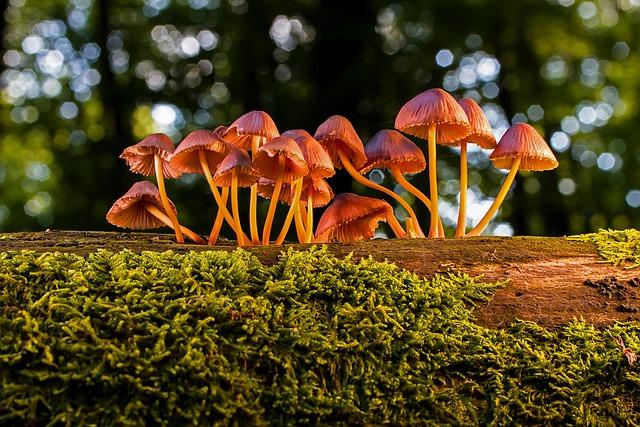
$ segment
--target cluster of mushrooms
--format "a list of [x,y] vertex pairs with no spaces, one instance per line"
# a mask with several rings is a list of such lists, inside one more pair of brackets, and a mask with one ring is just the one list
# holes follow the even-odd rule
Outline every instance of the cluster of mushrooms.
[[[339,115],[332,116],[320,125],[313,136],[301,128],[280,133],[268,113],[254,110],[240,117],[227,127],[221,126],[212,131],[203,129],[190,132],[175,149],[169,137],[160,133],[149,135],[138,143],[125,149],[121,156],[132,172],[156,177],[157,187],[148,181],[138,182],[108,210],[107,221],[116,226],[135,229],[147,229],[168,226],[174,229],[177,243],[184,243],[184,236],[196,243],[215,245],[223,223],[228,222],[240,246],[267,245],[271,242],[273,221],[278,201],[288,205],[289,209],[275,241],[276,246],[282,244],[293,221],[299,243],[338,241],[350,242],[372,238],[379,222],[386,220],[396,237],[420,238],[425,236],[411,207],[400,195],[366,178],[364,174],[373,169],[389,169],[396,182],[423,203],[430,213],[429,238],[445,238],[445,233],[439,216],[436,162],[436,144],[460,147],[460,205],[455,237],[478,236],[483,232],[505,198],[518,170],[550,170],[559,164],[545,141],[532,126],[520,122],[509,128],[497,145],[490,124],[476,101],[465,98],[457,101],[441,88],[426,90],[406,103],[395,118],[395,130],[381,130],[364,146],[349,120]],[[179,224],[175,206],[167,196],[163,179],[179,177],[183,173],[201,174],[205,176],[217,205],[217,213],[207,242],[196,233]],[[468,232],[466,227],[467,145],[471,143],[493,151],[490,157],[495,167],[510,170],[492,205],[478,224]],[[334,195],[326,180],[343,167],[357,182],[390,196],[402,206],[408,214],[403,228],[387,201],[348,193]],[[405,174],[417,174],[427,167],[424,155],[419,147],[400,131],[427,141],[429,188],[429,198],[405,178]],[[249,235],[243,230],[238,204],[238,187],[250,187],[249,214]],[[257,206],[258,195],[271,200],[260,235],[258,228]],[[328,204],[326,208],[314,231],[314,209]],[[230,192],[231,212],[227,207]]]

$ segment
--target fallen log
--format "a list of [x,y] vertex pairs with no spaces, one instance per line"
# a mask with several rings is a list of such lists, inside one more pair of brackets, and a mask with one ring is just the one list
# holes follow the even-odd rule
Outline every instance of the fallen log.
[[[506,327],[515,319],[529,320],[547,327],[556,327],[572,320],[581,318],[597,326],[603,326],[618,321],[640,320],[640,288],[632,280],[639,274],[636,270],[616,267],[602,261],[592,243],[572,241],[561,237],[482,237],[478,238],[436,240],[422,239],[381,239],[350,244],[329,244],[328,249],[339,257],[352,253],[355,258],[370,256],[377,260],[387,260],[420,275],[429,277],[437,273],[459,271],[475,276],[481,275],[488,281],[506,281],[505,286],[498,290],[490,301],[475,308],[475,315],[480,325],[492,327]],[[221,240],[218,246],[177,245],[170,234],[72,231],[48,231],[0,234],[0,251],[29,250],[40,252],[56,251],[84,255],[99,249],[117,251],[125,248],[135,252],[171,250],[177,252],[209,250],[236,250],[234,242]],[[281,251],[289,247],[303,249],[305,245],[290,244],[279,247],[252,247],[247,249],[268,265],[275,263]],[[610,293],[611,283],[624,291]]]

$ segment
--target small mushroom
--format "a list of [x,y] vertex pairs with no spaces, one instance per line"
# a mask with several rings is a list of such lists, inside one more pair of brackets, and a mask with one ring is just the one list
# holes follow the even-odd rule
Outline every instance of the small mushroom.
[[[313,211],[314,203],[313,199],[317,192],[313,191],[305,191],[305,188],[309,189],[309,181],[317,179],[327,178],[335,175],[335,170],[331,158],[323,146],[305,130],[299,129],[285,131],[282,136],[288,136],[295,140],[301,150],[309,168],[309,174],[304,178],[302,194],[302,200],[307,200],[304,204],[307,208],[305,224],[301,224],[303,216],[298,212],[295,217],[297,230],[301,227],[305,232],[305,237],[301,243],[310,243],[313,237]],[[304,205],[301,202],[300,206]]]
[[473,100],[469,98],[463,98],[458,101],[467,116],[470,126],[471,133],[461,140],[457,141],[460,145],[460,194],[458,218],[455,233],[455,237],[463,237],[466,231],[467,169],[467,144],[474,143],[484,149],[492,149],[496,147],[496,141],[489,122],[480,106]]
[[[173,223],[164,209],[160,193],[157,187],[150,182],[146,181],[136,183],[120,198],[113,204],[106,216],[108,222],[118,227],[134,229],[151,229],[166,226],[173,228]],[[206,243],[202,238],[192,231],[185,227],[181,226],[181,231],[188,237],[196,243],[201,244]],[[173,202],[169,202],[169,206],[174,216],[177,213]]]
[[[365,178],[357,171],[365,165],[367,159],[363,144],[350,122],[345,118],[338,115],[334,115],[321,124],[316,131],[314,136],[327,151],[332,159],[335,168],[340,169],[344,167],[351,176],[357,181],[363,185],[382,192],[393,198],[406,210],[411,217],[416,217],[412,209],[404,199],[394,192]],[[413,224],[410,220],[407,224],[409,234],[413,236],[415,232],[413,228]]]
[[351,193],[342,193],[337,195],[325,211],[320,219],[316,233],[316,242],[336,241],[346,243],[373,238],[376,229],[380,221],[387,221],[397,237],[403,236],[404,232],[395,218],[391,206],[384,200],[361,196]]
[[241,227],[238,203],[238,187],[249,187],[255,184],[258,180],[258,172],[253,168],[248,153],[244,150],[233,147],[218,167],[213,180],[215,185],[221,186],[226,189],[231,188],[231,194],[233,217],[238,242],[240,246],[245,246],[251,242],[244,234]]
[[169,162],[174,151],[174,147],[170,139],[167,135],[160,133],[156,133],[148,136],[136,144],[125,149],[120,157],[125,160],[131,171],[137,173],[147,176],[156,176],[162,204],[172,223],[172,227],[175,231],[177,243],[185,243],[177,216],[170,207],[170,201],[167,195],[164,183],[164,178],[176,178],[180,176],[180,172],[174,169]]
[[209,237],[209,244],[214,245],[217,239],[217,233],[214,233],[215,225],[218,217],[226,219],[235,232],[237,232],[233,219],[226,208],[226,198],[224,200],[213,180],[212,171],[215,171],[220,163],[225,157],[229,150],[228,145],[223,141],[219,135],[214,132],[202,129],[203,130],[196,130],[188,134],[179,145],[171,157],[170,164],[173,168],[183,173],[191,173],[204,175],[211,190],[218,207],[218,213]]
[[[234,121],[224,132],[224,140],[237,147],[251,152],[251,158],[254,158],[259,147],[273,138],[279,136],[279,132],[272,118],[265,111],[252,111],[243,115]],[[257,187],[252,185],[250,196],[250,232],[253,243],[258,244],[260,240],[257,223]]]
[[428,161],[430,192],[432,209],[429,236],[445,237],[440,236],[438,222],[440,222],[438,207],[436,160],[436,144],[450,144],[465,137],[469,132],[469,125],[468,120],[462,108],[451,95],[439,88],[434,88],[421,93],[404,104],[398,113],[395,120],[395,128],[403,132],[428,141]]
[[[293,139],[285,136],[278,136],[265,144],[258,149],[253,160],[253,165],[262,177],[275,181],[274,191],[269,206],[263,229],[262,245],[269,245],[271,228],[279,195],[283,183],[292,183],[303,178],[308,172],[308,167],[300,148]],[[301,182],[297,186],[297,194],[288,213],[283,226],[283,230],[288,230],[294,213],[298,208],[298,202],[301,191]]]
[[541,171],[554,169],[558,166],[558,162],[553,153],[538,132],[531,125],[524,123],[516,123],[507,130],[500,140],[490,157],[495,167],[510,170],[493,203],[481,220],[466,236],[479,236],[484,230],[500,206],[508,192],[519,169],[524,170]]
[[[374,168],[383,169],[389,169],[397,182],[405,189],[423,202],[430,212],[431,210],[431,203],[427,196],[406,180],[403,174],[414,174],[423,171],[426,167],[424,155],[417,145],[397,131],[393,130],[381,130],[374,135],[365,146],[365,153],[368,159],[367,163],[359,172],[365,174]],[[414,212],[406,221],[413,220],[415,230],[421,232],[417,217]]]

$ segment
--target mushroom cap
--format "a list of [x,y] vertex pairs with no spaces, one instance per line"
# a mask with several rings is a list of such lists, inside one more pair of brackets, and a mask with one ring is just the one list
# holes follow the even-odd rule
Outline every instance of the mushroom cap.
[[397,166],[402,173],[417,173],[423,171],[426,167],[426,163],[424,155],[418,146],[399,132],[395,130],[381,130],[375,134],[365,146],[365,152],[368,160],[366,165],[361,169],[360,173],[365,173],[375,168],[385,168],[390,169],[393,165]]
[[315,132],[314,137],[325,149],[329,155],[336,169],[341,169],[343,166],[338,154],[338,150],[342,150],[345,155],[351,162],[355,169],[359,170],[367,161],[362,141],[356,132],[350,121],[344,117],[339,115],[335,115],[330,117],[321,124]]
[[219,164],[224,158],[229,148],[222,139],[212,131],[202,129],[193,131],[187,135],[179,145],[171,157],[170,165],[177,170],[183,173],[187,173],[204,174],[200,163],[199,152],[203,151],[210,170],[215,171]]
[[231,187],[233,171],[236,172],[238,187],[247,187],[252,185],[258,181],[259,175],[253,166],[247,151],[233,147],[232,146],[228,153],[224,159],[219,165],[213,178],[215,185],[222,187]]
[[250,150],[252,146],[252,137],[265,137],[267,141],[279,135],[279,132],[272,118],[265,111],[252,111],[243,115],[234,121],[226,130],[224,134],[225,141],[239,148]]
[[154,159],[155,154],[158,154],[162,160],[163,174],[165,178],[176,178],[180,176],[181,172],[172,167],[169,162],[174,151],[174,147],[172,141],[166,134],[160,133],[155,133],[148,136],[136,144],[126,148],[119,157],[124,159],[132,172],[141,174],[147,176],[155,176]]
[[428,139],[428,130],[430,125],[436,125],[436,143],[446,145],[450,145],[467,136],[470,132],[468,119],[463,109],[450,94],[439,88],[433,88],[419,94],[402,106],[395,119],[395,128],[405,133],[416,136],[422,139]]
[[502,137],[490,157],[496,168],[505,169],[510,169],[512,160],[518,156],[522,157],[520,164],[519,169],[539,171],[554,169],[558,166],[558,162],[550,148],[535,128],[528,124],[524,123],[516,123],[509,128]]
[[[151,229],[165,226],[165,224],[147,211],[144,206],[146,203],[154,205],[161,211],[165,213],[160,197],[159,190],[155,185],[148,181],[135,182],[128,191],[113,204],[106,216],[108,222],[118,227],[134,229]],[[174,215],[178,213],[174,205],[170,200],[170,205]]]
[[471,133],[457,142],[458,145],[464,142],[469,143],[473,143],[485,149],[493,149],[496,145],[496,140],[489,122],[482,109],[473,99],[467,98],[463,98],[457,101],[463,109],[469,121]]
[[327,241],[352,242],[372,238],[380,221],[385,221],[392,208],[388,203],[382,200],[358,195],[351,193],[342,193],[337,195],[323,214],[317,226],[316,237],[327,235]]
[[282,135],[294,139],[299,146],[301,150],[309,168],[309,176],[316,178],[325,178],[335,175],[335,172],[332,161],[329,155],[322,145],[306,131],[301,129],[287,130]]
[[279,136],[272,139],[260,147],[255,154],[253,161],[254,168],[259,172],[262,177],[268,178],[274,180],[278,179],[277,174],[279,160],[282,156],[285,160],[284,175],[280,178],[286,183],[291,182],[308,174],[308,167],[300,148],[293,139],[285,136]]
[[[313,208],[326,206],[335,195],[325,179],[321,178],[314,178],[306,177],[303,181],[303,185],[299,202],[302,205],[306,207],[308,196],[312,191],[313,194]],[[258,182],[258,194],[267,199],[271,199],[275,185],[275,181],[265,178],[260,178]],[[281,189],[278,200],[277,201],[291,205],[295,191],[295,187],[291,183],[287,184],[283,183]]]

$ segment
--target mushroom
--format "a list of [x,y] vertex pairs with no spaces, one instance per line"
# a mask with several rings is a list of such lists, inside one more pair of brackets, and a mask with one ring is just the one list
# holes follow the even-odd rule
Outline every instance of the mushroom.
[[438,232],[440,221],[438,207],[436,160],[436,144],[449,144],[465,137],[469,132],[469,125],[468,120],[462,108],[451,95],[439,88],[434,88],[421,93],[402,106],[395,119],[395,128],[401,131],[428,141],[428,162],[431,205],[431,222],[429,236],[445,237]]
[[[136,229],[147,229],[158,228],[166,225],[173,228],[173,223],[164,209],[160,193],[157,187],[147,180],[141,182],[137,182],[121,197],[112,206],[106,216],[108,222],[118,227]],[[197,244],[204,244],[205,242],[202,238],[192,231],[185,227],[180,226],[183,233]],[[176,215],[176,209],[172,202],[169,202],[169,206],[174,216]]]
[[336,241],[345,243],[374,238],[375,229],[380,221],[388,221],[397,237],[403,236],[404,232],[394,216],[391,206],[385,200],[361,196],[351,193],[342,193],[337,195],[333,201],[325,211],[319,221],[316,233],[316,242]]
[[249,187],[255,184],[258,180],[258,172],[253,168],[248,153],[244,150],[232,147],[227,155],[219,165],[213,178],[214,184],[223,187],[227,190],[231,186],[231,196],[234,227],[239,245],[244,246],[251,242],[244,234],[241,227],[238,203],[238,187]]
[[473,100],[469,98],[463,98],[458,101],[467,116],[470,126],[471,133],[455,143],[460,145],[460,189],[459,208],[457,224],[455,232],[455,237],[461,237],[465,235],[466,229],[467,171],[467,144],[474,143],[484,149],[493,149],[496,145],[496,141],[491,127],[481,107]]
[[[335,168],[340,169],[344,167],[351,176],[357,181],[363,185],[377,190],[382,192],[393,198],[408,212],[411,217],[415,216],[412,209],[404,199],[394,192],[363,177],[358,170],[364,166],[367,160],[364,150],[363,144],[349,120],[342,116],[334,115],[329,118],[318,127],[314,136],[317,141],[326,149],[333,162]],[[411,220],[407,225],[408,230],[411,236],[414,232]]]
[[230,214],[226,208],[226,197],[222,196],[213,181],[212,171],[215,171],[220,163],[225,157],[229,149],[228,145],[223,141],[219,135],[214,132],[207,130],[195,130],[187,135],[179,145],[171,157],[170,164],[173,168],[183,173],[204,174],[218,207],[218,213],[209,237],[209,244],[215,244],[218,233],[214,233],[215,225],[218,221],[218,218],[225,218],[236,233],[234,221]]
[[184,240],[177,216],[170,207],[170,201],[167,195],[164,183],[164,178],[177,178],[182,174],[174,168],[168,163],[174,151],[174,147],[171,140],[167,135],[160,133],[156,133],[148,136],[136,144],[125,149],[119,157],[124,159],[132,172],[138,173],[147,176],[156,176],[162,204],[172,223],[172,227],[175,231],[177,243],[184,243]]
[[[393,130],[381,130],[374,135],[365,146],[365,153],[368,159],[366,164],[359,172],[364,174],[375,168],[385,169],[389,169],[397,182],[410,193],[422,201],[431,212],[431,203],[427,196],[406,180],[404,174],[414,174],[423,171],[426,167],[424,155],[417,145],[397,131]],[[414,221],[414,229],[421,232],[417,217],[414,212],[409,220]]]
[[[265,111],[252,111],[243,115],[234,121],[224,132],[225,141],[237,147],[251,152],[251,158],[254,158],[259,147],[269,140],[279,135],[278,129],[270,116]],[[260,240],[257,223],[257,188],[255,185],[251,187],[250,200],[250,230],[251,238],[254,244],[258,244]]]
[[[336,174],[331,158],[322,145],[307,132],[301,129],[287,130],[283,135],[293,138],[299,146],[307,163],[309,170],[308,174],[304,179],[302,192],[306,196],[302,199],[307,201],[303,204],[307,206],[306,219],[306,226],[302,226],[305,230],[305,238],[300,242],[310,243],[313,236],[313,212],[315,191],[305,191],[305,188],[309,189],[309,181],[316,179],[328,178]],[[297,211],[296,218],[296,227],[300,226],[302,215]]]
[[277,136],[259,148],[257,150],[252,163],[262,177],[275,181],[274,189],[263,228],[262,245],[268,245],[270,240],[270,234],[276,206],[283,183],[291,183],[300,180],[296,190],[297,196],[295,196],[282,229],[288,230],[293,214],[298,208],[298,202],[301,192],[301,180],[308,172],[308,167],[300,148],[293,139],[285,136]]
[[558,166],[558,162],[553,153],[538,132],[531,125],[524,123],[516,123],[507,130],[490,156],[496,168],[506,169],[510,170],[493,203],[481,220],[466,236],[477,236],[482,233],[503,201],[511,186],[518,170],[526,170],[541,171],[554,169]]

